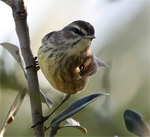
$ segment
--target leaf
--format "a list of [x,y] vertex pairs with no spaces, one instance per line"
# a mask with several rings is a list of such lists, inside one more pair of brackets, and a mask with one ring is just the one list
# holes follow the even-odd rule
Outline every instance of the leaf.
[[15,99],[8,111],[6,115],[4,120],[0,129],[0,137],[2,137],[5,132],[6,129],[8,125],[12,123],[14,120],[15,116],[17,112],[20,107],[20,106],[22,103],[26,93],[26,89],[24,87],[18,94]]
[[50,126],[51,126],[53,125],[61,122],[75,114],[79,111],[81,110],[92,102],[99,98],[99,97],[105,95],[109,95],[104,93],[103,94],[101,93],[96,93],[98,94],[93,94],[82,98],[78,100],[73,103],[67,108],[62,112],[55,117],[51,122]]
[[131,110],[126,110],[124,113],[124,118],[125,124],[128,130],[133,133],[140,137],[145,137],[143,136],[147,137],[145,136],[150,136],[150,129],[149,125],[145,122],[144,121],[142,117],[142,115],[135,111]]
[[19,52],[19,48],[15,45],[10,43],[0,43],[0,45],[1,45],[10,52],[10,53],[15,59],[21,67],[24,72],[24,73],[26,77],[26,69],[25,71],[23,61]]
[[50,98],[46,97],[45,93],[41,90],[40,89],[40,94],[41,100],[42,102],[47,104],[48,107],[51,111],[51,109],[53,102]]
[[86,134],[87,132],[86,128],[82,127],[79,122],[78,122],[71,118],[69,118],[67,119],[68,123],[64,126],[61,126],[61,128],[71,127],[79,129],[83,134]]

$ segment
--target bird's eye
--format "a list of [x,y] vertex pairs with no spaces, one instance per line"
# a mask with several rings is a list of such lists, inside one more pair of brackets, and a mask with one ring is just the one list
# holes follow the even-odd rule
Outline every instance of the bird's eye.
[[72,31],[77,34],[80,34],[80,32],[78,28],[73,28]]

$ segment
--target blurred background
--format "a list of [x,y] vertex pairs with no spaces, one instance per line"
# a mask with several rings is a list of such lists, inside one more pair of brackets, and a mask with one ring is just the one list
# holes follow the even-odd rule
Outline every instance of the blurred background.
[[[96,56],[108,64],[109,68],[100,68],[98,72],[90,78],[89,84],[83,92],[75,95],[67,102],[62,106],[56,114],[63,110],[67,106],[74,101],[84,96],[94,93],[110,93],[110,96],[102,97],[74,116],[72,117],[76,120],[79,121],[81,125],[87,128],[88,132],[86,136],[90,137],[97,136],[136,136],[128,132],[124,124],[123,118],[123,114],[126,109],[132,109],[142,114],[145,121],[150,125],[150,105],[149,98],[150,100],[149,79],[149,50],[150,41],[149,28],[149,5],[149,0],[64,0],[66,1],[58,0],[24,0],[28,13],[28,22],[30,33],[32,50],[35,57],[37,55],[37,51],[41,44],[42,37],[53,30],[59,30],[70,23],[76,20],[84,20],[91,23],[94,27],[96,32],[96,39],[93,40],[91,48]],[[0,46],[0,126],[9,108],[18,92],[22,87],[27,86],[27,83],[23,73],[20,67],[9,53]],[[31,124],[32,126],[30,103],[29,97],[27,94],[22,105],[16,116],[15,120],[8,128],[4,136],[33,136],[32,128],[30,129]],[[7,42],[20,46],[16,35],[14,21],[13,21],[11,9],[7,5],[0,1],[0,15],[1,19],[0,24],[0,43]],[[50,98],[55,102],[53,108],[62,100],[63,94],[51,87],[51,86],[44,77],[40,70],[38,74],[41,90]],[[72,128],[67,128],[59,131],[57,136],[84,136],[79,130]],[[44,115],[50,114],[50,112],[46,105],[43,104],[43,109]],[[50,122],[50,118],[45,124],[48,126]],[[48,136],[49,131],[45,132]]]

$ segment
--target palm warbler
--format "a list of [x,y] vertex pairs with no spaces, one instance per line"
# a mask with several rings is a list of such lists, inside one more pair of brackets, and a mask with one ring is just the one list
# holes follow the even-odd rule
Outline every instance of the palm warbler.
[[38,59],[39,65],[43,73],[51,85],[58,90],[69,95],[75,94],[76,93],[84,89],[88,81],[89,76],[90,76],[97,72],[98,66],[106,66],[106,64],[102,61],[95,57],[93,55],[90,48],[91,42],[95,37],[94,34],[94,30],[93,26],[89,23],[84,21],[78,20],[80,21],[75,21],[65,27],[61,30],[52,32],[47,34],[42,40],[42,46],[39,48],[38,53]]

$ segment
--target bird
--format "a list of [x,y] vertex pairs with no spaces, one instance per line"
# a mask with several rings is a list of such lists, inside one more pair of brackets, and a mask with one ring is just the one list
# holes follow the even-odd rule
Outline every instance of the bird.
[[107,64],[102,61],[93,55],[93,54],[90,48],[91,42],[95,37],[94,35],[95,31],[93,26],[89,23],[85,21],[79,20],[77,20],[64,27],[62,30],[50,32],[42,39],[42,46],[39,48],[37,58],[38,56],[38,59],[39,65],[44,75],[50,84],[56,89],[68,95],[72,95],[77,93],[83,90],[86,86],[88,82],[90,76],[96,73],[100,65],[101,66],[107,66]]
[[31,127],[33,128],[37,125],[42,123],[46,121],[61,105],[73,95],[83,90],[86,86],[88,82],[90,76],[94,75],[97,71],[99,67],[99,66],[103,66],[107,67],[108,65],[101,60],[94,56],[90,48],[92,40],[95,38],[94,33],[95,35],[95,31],[93,26],[89,23],[85,21],[79,20],[77,20],[64,27],[64,28],[58,31],[54,31],[49,33],[43,37],[42,42],[42,46],[39,48],[37,56],[38,60],[39,67],[40,67],[44,75],[50,84],[56,89],[63,93],[65,93],[65,95],[61,103],[48,115],[44,117],[42,115],[42,120],[38,122],[34,125]]

